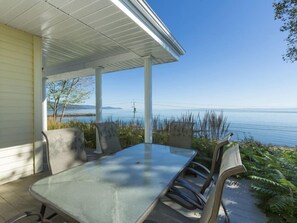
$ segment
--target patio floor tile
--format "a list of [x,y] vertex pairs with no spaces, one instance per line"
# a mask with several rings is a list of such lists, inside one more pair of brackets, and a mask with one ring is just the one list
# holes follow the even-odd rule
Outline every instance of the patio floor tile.
[[[250,183],[248,180],[241,180],[231,179],[227,180],[224,192],[223,199],[230,217],[231,223],[263,223],[268,221],[264,213],[260,211],[256,204],[257,203],[257,199],[253,197],[249,189]],[[41,205],[42,204],[31,196],[28,190],[31,184],[44,177],[49,176],[48,171],[43,173],[28,177],[9,183],[0,186],[0,223],[16,215],[25,211],[31,211],[35,213],[39,212]],[[64,223],[66,220],[59,216],[54,218],[53,222]],[[182,209],[165,198],[165,201],[171,206],[178,209],[184,213]],[[196,217],[199,216],[199,212],[195,211],[191,213],[186,213],[190,216]],[[47,208],[47,216],[53,212],[53,211]],[[221,217],[218,221],[218,223],[223,222]],[[29,218],[27,222],[31,222]]]

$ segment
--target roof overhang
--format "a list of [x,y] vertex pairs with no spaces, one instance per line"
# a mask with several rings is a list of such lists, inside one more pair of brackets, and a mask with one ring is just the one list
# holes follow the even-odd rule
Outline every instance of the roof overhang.
[[143,58],[150,56],[153,58],[153,64],[159,64],[177,61],[185,52],[162,22],[144,0],[28,0],[24,1],[12,0],[1,1],[0,14],[0,22],[32,34],[42,37],[43,43],[43,75],[52,80],[76,77],[77,76],[85,76],[94,74],[94,69],[99,66],[104,67],[103,73],[107,73],[116,71],[129,69],[143,66]]

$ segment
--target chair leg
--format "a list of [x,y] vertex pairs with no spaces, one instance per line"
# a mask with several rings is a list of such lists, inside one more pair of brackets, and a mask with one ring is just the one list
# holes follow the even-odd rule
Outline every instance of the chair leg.
[[225,215],[225,223],[230,223],[230,219],[226,208],[222,200],[221,203],[221,204],[223,208]]
[[39,221],[45,220],[49,220],[55,217],[56,215],[57,217],[57,213],[54,213],[47,217],[45,217],[45,215],[46,207],[43,203],[40,210],[40,216]]
[[[45,216],[46,207],[43,203],[40,210],[40,214],[42,218]],[[41,219],[40,218],[40,220],[41,220]]]
[[4,222],[7,223],[13,223],[17,222],[22,219],[25,218],[32,216],[36,216],[40,217],[38,218],[37,222],[42,222],[39,219],[41,219],[41,218],[40,214],[29,212],[31,211],[26,211],[23,213],[19,214],[12,218]]

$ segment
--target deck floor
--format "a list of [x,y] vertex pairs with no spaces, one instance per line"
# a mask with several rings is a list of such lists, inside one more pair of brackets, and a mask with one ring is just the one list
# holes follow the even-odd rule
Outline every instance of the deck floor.
[[[267,219],[264,213],[263,214],[256,205],[257,200],[252,196],[249,190],[249,181],[245,180],[238,182],[232,179],[227,181],[225,186],[224,195],[223,199],[228,211],[230,217],[231,223],[263,223],[267,222]],[[16,215],[25,211],[32,211],[38,213],[42,204],[32,197],[28,191],[31,184],[40,179],[47,176],[49,174],[46,172],[32,176],[28,177],[9,183],[0,186],[0,222],[4,222],[8,219]],[[58,223],[66,221],[60,217],[55,217],[53,221]],[[47,209],[47,213],[51,214],[52,211]],[[222,222],[220,219],[218,222]],[[26,222],[30,222],[29,220]]]
[[233,223],[238,223],[242,222],[247,223],[264,223],[269,221],[266,216],[257,206],[258,201],[252,194],[250,190],[250,181],[243,179],[238,182],[235,180],[227,180],[224,191],[223,198],[224,204],[226,205],[228,213],[230,217],[230,221]]

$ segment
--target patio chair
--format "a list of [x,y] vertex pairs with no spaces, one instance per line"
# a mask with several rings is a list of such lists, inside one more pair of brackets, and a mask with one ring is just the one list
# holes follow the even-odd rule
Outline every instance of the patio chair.
[[173,122],[170,124],[169,131],[169,136],[168,145],[171,146],[183,148],[191,148],[192,146],[193,131],[193,127],[194,123],[192,122]]
[[63,129],[58,129],[46,131],[42,132],[46,140],[46,148],[47,158],[49,170],[51,174],[55,174],[65,170],[82,164],[87,161],[87,155],[85,151],[84,139],[84,135],[82,131],[78,128],[65,128]]
[[239,146],[235,145],[227,150],[224,154],[222,158],[222,164],[221,162],[220,170],[216,184],[211,190],[210,196],[207,200],[204,208],[199,219],[194,220],[186,217],[175,210],[164,204],[159,202],[152,212],[147,218],[148,219],[143,222],[148,223],[164,223],[168,222],[173,223],[199,223],[215,223],[217,219],[220,207],[221,200],[223,192],[225,182],[228,177],[242,173],[246,171],[242,163],[239,150]]
[[119,138],[117,132],[116,126],[114,122],[104,122],[102,123],[95,123],[96,128],[98,133],[100,146],[102,151],[103,155],[109,155],[117,152],[122,149],[120,143]]
[[[189,172],[195,175],[204,179],[203,184],[202,183],[199,193],[204,193],[205,191],[214,180],[214,175],[216,172],[216,170],[219,170],[221,164],[221,160],[224,152],[224,147],[229,144],[231,139],[233,135],[233,133],[229,133],[222,138],[224,139],[219,140],[216,145],[213,152],[210,169],[200,163],[193,161],[190,164],[186,169]],[[185,179],[179,178],[178,178],[181,182]]]
[[[196,175],[195,181],[199,181],[199,184],[194,183],[193,180],[189,180],[183,177],[177,178],[174,184],[172,189],[165,195],[182,206],[186,208],[192,210],[197,209],[203,209],[204,205],[204,201],[199,199],[199,197],[196,197],[196,194],[201,194],[208,198],[208,194],[206,192],[215,182],[214,174],[216,169],[220,167],[221,163],[221,158],[224,151],[224,146],[230,143],[230,140],[233,134],[234,133],[229,133],[221,140],[216,144],[213,154],[212,161],[210,169],[201,164],[196,162],[192,162],[186,169],[186,171]],[[181,196],[177,191],[184,191],[188,192],[188,196],[186,198]]]
[[[62,129],[57,129],[53,130],[43,131],[42,132],[46,140],[46,150],[48,167],[50,174],[56,174],[63,171],[76,166],[81,165],[87,161],[96,159],[98,156],[94,154],[92,155],[87,155],[85,151],[84,139],[84,135],[81,129],[77,128],[66,128]],[[46,207],[43,203],[40,212],[40,213],[43,218],[46,210]],[[46,219],[51,219],[58,214],[54,213]]]

